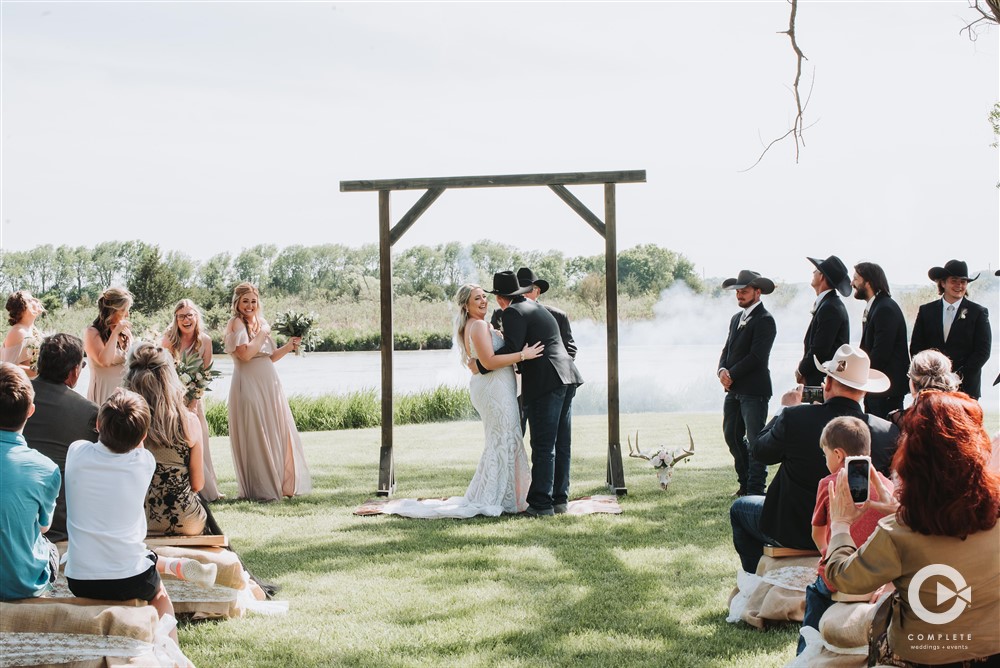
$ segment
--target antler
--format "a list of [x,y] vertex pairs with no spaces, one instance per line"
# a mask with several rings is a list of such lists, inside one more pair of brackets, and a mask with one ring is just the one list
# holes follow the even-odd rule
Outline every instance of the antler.
[[690,449],[685,449],[681,451],[683,453],[679,456],[673,456],[672,462],[669,464],[672,466],[686,458],[692,456],[695,448],[692,434],[689,425],[687,427],[689,433]]
[[637,430],[636,437],[636,443],[634,449],[632,445],[630,436],[627,437],[629,448],[629,456],[632,457],[639,458],[649,461],[653,455],[649,455],[642,453],[639,449],[639,435]]

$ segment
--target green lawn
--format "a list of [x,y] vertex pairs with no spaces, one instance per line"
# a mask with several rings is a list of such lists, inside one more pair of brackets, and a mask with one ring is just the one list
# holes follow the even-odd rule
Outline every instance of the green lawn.
[[[727,509],[736,480],[721,435],[721,414],[644,414],[622,416],[622,435],[640,430],[643,446],[685,444],[687,423],[695,435],[696,455],[678,467],[671,490],[661,492],[652,469],[639,459],[624,459],[628,495],[622,498],[623,514],[535,519],[514,517],[427,521],[385,517],[355,517],[351,511],[376,489],[379,429],[302,434],[315,488],[311,495],[276,504],[223,501],[214,505],[217,518],[249,569],[283,587],[277,597],[290,603],[288,615],[188,624],[180,629],[181,646],[196,665],[209,667],[296,666],[780,666],[793,656],[797,630],[790,627],[763,632],[725,622],[727,600],[739,563],[731,544]],[[478,421],[405,426],[395,430],[398,497],[460,495],[473,473],[483,438]],[[605,492],[606,418],[584,416],[575,420],[571,497]],[[236,493],[227,438],[212,438],[212,451],[223,491],[232,499]]]

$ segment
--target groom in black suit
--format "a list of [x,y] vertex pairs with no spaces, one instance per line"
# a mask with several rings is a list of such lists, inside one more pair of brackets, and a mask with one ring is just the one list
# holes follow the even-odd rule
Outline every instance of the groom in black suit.
[[846,265],[836,256],[830,256],[824,260],[806,258],[815,265],[811,285],[817,296],[812,309],[812,317],[804,338],[804,354],[795,372],[796,382],[808,386],[821,386],[824,381],[823,374],[817,370],[813,362],[814,358],[825,360],[831,359],[840,346],[849,341],[849,317],[845,306],[837,293],[847,296],[851,294],[850,279]]
[[982,368],[991,355],[991,331],[986,308],[969,300],[967,294],[968,284],[977,279],[979,275],[970,279],[966,261],[950,260],[942,267],[932,267],[928,273],[929,278],[937,283],[941,299],[920,306],[914,325],[910,345],[910,352],[913,356],[925,349],[936,349],[945,354],[952,362],[952,370],[962,378],[960,390],[977,399],[981,396],[981,380]]
[[717,375],[725,391],[723,422],[724,438],[734,459],[739,485],[735,496],[764,495],[767,473],[767,466],[749,457],[749,448],[756,440],[765,423],[772,386],[769,369],[769,357],[776,334],[775,320],[760,301],[761,295],[773,292],[775,286],[772,281],[753,271],[741,270],[737,278],[726,279],[722,284],[723,289],[735,289],[738,305],[742,308],[731,319],[728,337],[720,358]]
[[[507,271],[494,274],[492,294],[497,295],[497,301],[503,310],[501,317],[505,344],[496,354],[521,352],[525,344],[543,343],[544,351],[542,357],[521,362],[522,395],[531,435],[532,480],[527,497],[529,516],[547,516],[567,511],[571,447],[571,408],[577,387],[583,383],[583,379],[563,344],[558,324],[553,316],[539,304],[523,297],[532,288],[521,286],[514,272]],[[481,374],[489,372],[476,361]]]

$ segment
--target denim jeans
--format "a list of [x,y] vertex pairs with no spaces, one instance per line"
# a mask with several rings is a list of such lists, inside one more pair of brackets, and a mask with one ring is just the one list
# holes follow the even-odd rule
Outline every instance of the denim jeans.
[[[833,606],[832,593],[821,577],[817,576],[815,582],[806,588],[806,606],[802,626],[808,626],[818,630],[820,619],[829,607]],[[801,654],[805,649],[805,640],[800,634],[796,654]]]
[[525,403],[525,410],[531,434],[530,441],[531,448],[532,478],[527,497],[528,505],[537,510],[551,509],[554,504],[566,504],[568,500],[571,448],[571,405],[576,392],[576,386],[562,385]]
[[763,495],[765,491],[767,472],[767,466],[753,458],[749,452],[749,448],[757,439],[765,424],[768,408],[768,397],[745,395],[728,392],[724,401],[723,425],[724,437],[734,460],[740,491],[752,495]]
[[763,553],[764,544],[780,545],[762,532],[759,527],[765,497],[761,495],[750,495],[736,499],[730,507],[730,517],[733,535],[733,544],[740,557],[743,570],[750,573],[755,573],[760,559]]

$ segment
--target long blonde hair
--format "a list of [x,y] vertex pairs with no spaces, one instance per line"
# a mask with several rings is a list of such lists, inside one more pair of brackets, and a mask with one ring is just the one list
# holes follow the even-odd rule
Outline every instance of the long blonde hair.
[[164,348],[149,342],[143,342],[134,349],[128,361],[123,385],[126,389],[136,392],[144,398],[149,406],[151,417],[149,432],[146,439],[147,445],[177,450],[187,441],[184,429],[184,389],[177,375],[173,360]]
[[482,287],[476,284],[469,283],[461,286],[455,296],[455,301],[459,308],[459,312],[455,320],[455,336],[461,352],[461,362],[464,367],[469,362],[470,358],[468,347],[467,348],[465,334],[469,319],[467,303],[475,289],[479,289]]
[[104,291],[97,303],[99,311],[98,317],[93,321],[92,325],[98,332],[103,342],[107,342],[110,336],[111,328],[108,322],[114,313],[130,309],[133,303],[133,296],[126,288],[111,287]]
[[258,288],[249,282],[242,282],[235,287],[231,305],[231,309],[233,316],[243,323],[250,335],[250,325],[239,311],[238,304],[243,295],[250,294],[256,295],[258,302],[256,317],[259,328],[262,315],[263,306]]
[[177,318],[177,312],[184,308],[189,308],[193,310],[195,314],[195,325],[193,331],[193,349],[200,353],[199,347],[200,343],[202,319],[202,312],[192,300],[184,298],[178,301],[173,310],[173,320],[171,325],[165,333],[164,337],[168,344],[174,357],[179,358],[182,352],[181,347],[181,334]]

